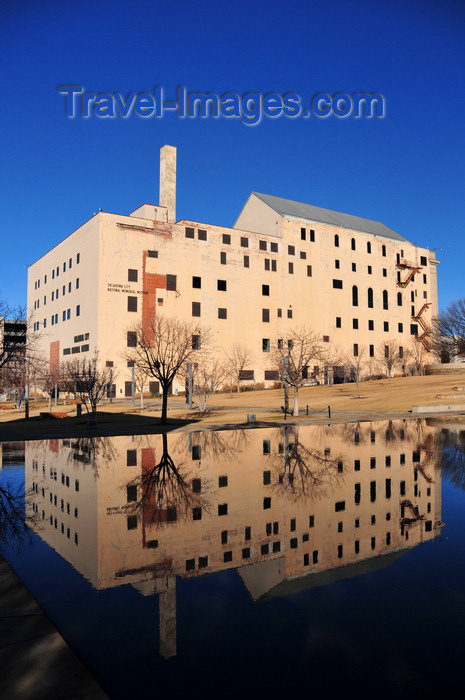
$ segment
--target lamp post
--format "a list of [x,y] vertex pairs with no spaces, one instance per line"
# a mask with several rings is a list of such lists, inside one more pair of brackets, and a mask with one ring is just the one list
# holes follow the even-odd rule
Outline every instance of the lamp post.
[[287,414],[289,406],[289,390],[288,379],[289,361],[289,357],[287,354],[284,358],[284,400],[285,418],[287,421]]

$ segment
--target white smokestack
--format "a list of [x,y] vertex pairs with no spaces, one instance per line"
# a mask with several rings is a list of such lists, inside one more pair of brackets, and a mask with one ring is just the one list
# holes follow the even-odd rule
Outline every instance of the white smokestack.
[[160,176],[159,199],[159,205],[167,207],[167,221],[173,223],[176,221],[176,147],[168,145],[164,145],[160,150]]

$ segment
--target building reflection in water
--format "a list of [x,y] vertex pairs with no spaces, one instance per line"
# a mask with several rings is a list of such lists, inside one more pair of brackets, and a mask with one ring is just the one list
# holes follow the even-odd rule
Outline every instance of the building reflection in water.
[[189,578],[236,567],[254,601],[291,594],[385,566],[411,548],[439,534],[441,524],[441,485],[434,430],[425,420],[342,425],[289,427],[238,431],[208,431],[147,436],[42,441],[26,444],[26,472],[27,512],[39,535],[99,589],[130,583],[144,595],[159,594],[160,652],[165,658],[176,654],[176,577]]

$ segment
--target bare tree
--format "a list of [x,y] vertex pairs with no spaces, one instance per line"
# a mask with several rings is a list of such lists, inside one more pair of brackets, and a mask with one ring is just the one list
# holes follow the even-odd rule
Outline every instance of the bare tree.
[[140,407],[143,408],[144,406],[144,391],[146,387],[148,382],[149,376],[145,368],[135,364],[134,369],[134,381],[136,390],[139,391],[140,397]]
[[399,345],[397,341],[393,340],[389,340],[379,346],[377,353],[377,359],[379,364],[385,369],[388,380],[391,381],[393,370],[403,361],[399,351]]
[[240,384],[242,375],[246,368],[252,364],[254,359],[253,355],[245,344],[234,344],[229,351],[225,352],[227,374],[230,379],[230,386],[235,382],[237,386],[237,392],[240,393]]
[[27,363],[27,345],[25,313],[23,307],[11,308],[5,301],[0,299],[0,379],[1,389],[15,396],[18,404],[18,398],[20,398],[19,405],[21,405],[26,383]]
[[[198,360],[200,361],[194,363],[193,372],[192,394],[196,401],[200,412],[205,412],[208,402],[213,394],[221,388],[224,384],[228,369],[224,362],[206,354]],[[187,380],[186,364],[180,369],[180,376]]]
[[453,302],[439,314],[438,328],[440,336],[447,338],[451,342],[456,354],[460,354],[464,352],[465,348],[465,297]]
[[312,331],[303,328],[289,332],[285,338],[275,340],[275,346],[271,353],[271,360],[282,381],[286,381],[294,390],[294,404],[293,415],[298,416],[299,412],[298,391],[310,377],[312,372],[311,366],[319,363],[323,355],[322,343],[321,338]]
[[62,372],[62,376],[67,383],[69,389],[73,388],[76,394],[84,404],[87,412],[93,416],[95,416],[98,404],[106,394],[112,378],[111,368],[99,365],[97,352],[93,358],[79,359],[72,360],[64,364]]
[[5,300],[0,299],[0,368],[15,361],[22,362],[25,353],[26,339],[26,325],[25,312],[23,307],[11,308]]
[[425,375],[425,367],[428,361],[429,355],[423,344],[414,338],[412,338],[406,351],[405,358],[409,366],[411,372],[415,375]]
[[167,423],[167,409],[168,395],[173,381],[185,363],[189,361],[194,361],[199,354],[207,350],[211,342],[211,329],[200,329],[198,324],[186,321],[173,317],[158,316],[148,324],[140,322],[134,325],[129,333],[134,346],[126,355],[127,359],[147,374],[156,378],[160,383],[162,391],[162,409],[160,423]]
[[357,394],[357,398],[360,398],[360,386],[359,386],[363,372],[367,364],[367,349],[363,346],[358,346],[356,355],[346,355],[344,359],[344,364],[350,371],[356,383]]

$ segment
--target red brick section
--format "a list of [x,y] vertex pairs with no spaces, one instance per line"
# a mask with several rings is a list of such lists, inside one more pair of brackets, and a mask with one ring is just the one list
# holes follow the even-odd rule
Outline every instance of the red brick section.
[[142,329],[144,333],[151,332],[151,327],[156,316],[156,295],[157,289],[166,289],[166,275],[154,273],[148,273],[146,267],[148,251],[143,251],[142,279],[143,287],[142,310]]
[[49,450],[53,452],[58,453],[59,451],[59,443],[58,439],[50,439],[49,442]]
[[60,345],[60,341],[55,341],[50,343],[50,374],[58,374],[59,368],[59,359]]
[[148,473],[153,470],[157,463],[154,448],[143,448],[141,451],[141,467],[144,483],[147,477],[147,481],[143,487],[143,491],[141,495],[143,500],[142,515],[142,543],[144,548],[146,545],[146,529],[147,525],[166,522],[167,514],[165,508],[159,509],[157,503],[158,491],[154,489],[149,478]]

